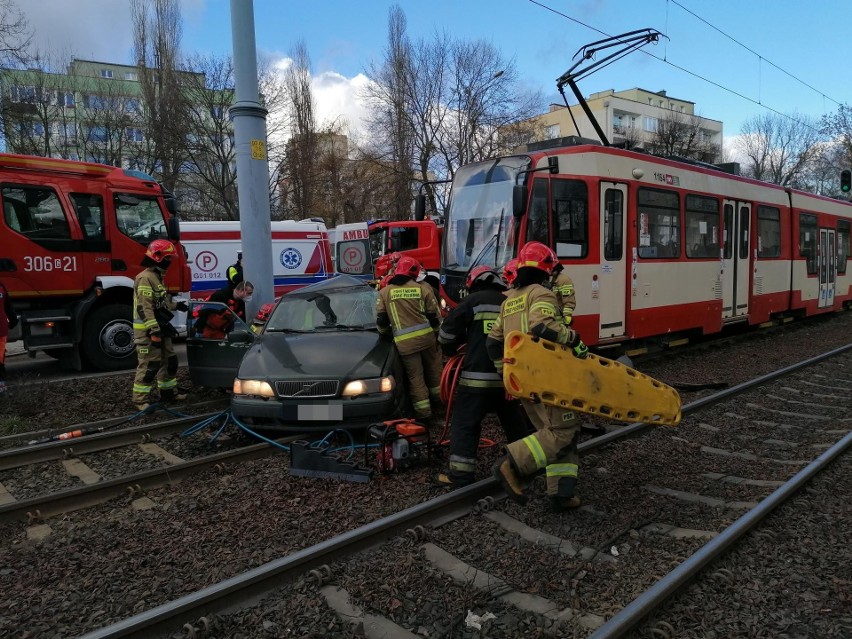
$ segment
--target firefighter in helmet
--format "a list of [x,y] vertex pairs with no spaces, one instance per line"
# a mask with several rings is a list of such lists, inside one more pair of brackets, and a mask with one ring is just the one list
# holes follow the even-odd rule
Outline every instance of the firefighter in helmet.
[[513,258],[506,263],[503,270],[503,279],[510,288],[513,284],[517,276],[518,264],[518,258]]
[[379,289],[384,288],[394,276],[399,259],[403,256],[399,252],[395,252],[380,257],[376,264],[376,277],[378,281],[376,288]]
[[575,290],[573,280],[567,275],[562,264],[557,262],[549,279],[545,285],[553,291],[557,298],[558,303],[563,324],[567,327],[571,326],[573,319],[573,314],[576,307]]
[[[558,512],[579,506],[580,500],[576,490],[579,457],[577,448],[580,429],[579,421],[573,412],[524,399],[522,404],[537,432],[508,445],[506,457],[494,465],[494,474],[511,498],[521,503],[526,501],[523,479],[542,470],[546,472],[547,492],[552,510]],[[519,251],[517,277],[486,340],[486,348],[498,371],[502,371],[504,338],[510,331],[518,330],[543,339],[572,347],[577,357],[585,357],[586,350],[577,333],[563,323],[556,294],[544,286],[558,261],[552,249],[538,242],[530,242]]]
[[144,268],[135,278],[133,299],[134,315],[133,324],[138,363],[133,389],[132,401],[138,410],[145,410],[150,406],[152,389],[155,380],[159,389],[161,400],[185,400],[187,395],[178,391],[176,376],[178,361],[171,339],[176,333],[170,323],[173,310],[187,311],[189,306],[184,302],[175,303],[163,284],[163,278],[178,250],[170,241],[161,239],[151,242],[142,261]]
[[436,483],[449,487],[466,486],[474,481],[476,461],[482,428],[481,421],[487,413],[495,411],[509,443],[521,439],[528,432],[519,402],[508,398],[504,389],[502,377],[496,370],[486,350],[486,338],[491,327],[499,315],[507,286],[495,271],[487,266],[480,266],[472,269],[467,275],[465,285],[468,293],[443,321],[438,339],[446,355],[453,355],[459,345],[466,345],[453,404],[451,423],[449,469],[437,476]]
[[398,261],[395,273],[384,288],[380,289],[377,299],[377,326],[381,334],[392,334],[397,349],[401,356],[406,374],[411,401],[417,418],[428,419],[432,417],[430,398],[438,405],[440,401],[440,380],[442,368],[442,359],[437,345],[436,334],[440,327],[439,308],[433,289],[428,283],[416,281],[422,268],[417,260],[404,255]]

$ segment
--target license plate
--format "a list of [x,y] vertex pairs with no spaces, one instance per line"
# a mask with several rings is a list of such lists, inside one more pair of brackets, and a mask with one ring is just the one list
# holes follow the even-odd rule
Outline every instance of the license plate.
[[318,404],[316,405],[299,405],[297,411],[298,421],[340,421],[343,419],[342,414],[342,404]]

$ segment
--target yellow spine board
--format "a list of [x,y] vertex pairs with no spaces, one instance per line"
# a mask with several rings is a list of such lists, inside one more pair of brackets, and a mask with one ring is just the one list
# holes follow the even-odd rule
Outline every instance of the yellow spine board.
[[550,405],[621,421],[676,426],[681,420],[681,400],[675,389],[618,362],[589,353],[585,360],[574,356],[570,348],[512,330],[507,336],[505,343],[503,379],[506,390],[515,397],[537,401]]

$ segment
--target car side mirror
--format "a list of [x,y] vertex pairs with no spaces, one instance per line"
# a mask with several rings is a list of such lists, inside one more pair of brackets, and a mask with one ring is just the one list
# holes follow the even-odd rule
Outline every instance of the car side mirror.
[[229,344],[250,343],[254,340],[254,334],[249,331],[241,329],[235,329],[227,334],[227,340]]

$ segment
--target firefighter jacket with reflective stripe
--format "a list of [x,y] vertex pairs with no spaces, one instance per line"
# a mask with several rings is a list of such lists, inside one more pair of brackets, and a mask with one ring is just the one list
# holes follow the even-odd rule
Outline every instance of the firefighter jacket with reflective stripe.
[[557,298],[553,292],[538,284],[531,284],[522,288],[510,290],[502,304],[500,313],[489,334],[486,344],[488,353],[498,370],[502,370],[503,346],[505,335],[514,330],[534,335],[550,341],[562,344],[570,344],[575,342],[577,337],[574,331],[563,324]]
[[574,311],[576,307],[575,290],[573,280],[562,270],[548,281],[549,286],[556,296],[561,312],[563,323],[567,326],[571,325]]
[[158,309],[163,309],[169,311],[175,310],[175,304],[166,290],[161,275],[156,269],[146,268],[137,275],[134,281],[134,289],[133,300],[134,314],[133,325],[135,338],[145,338],[153,331],[158,331],[160,327],[155,314]]
[[503,388],[502,376],[497,372],[486,350],[486,339],[493,325],[499,316],[502,302],[506,299],[503,292],[495,288],[489,288],[477,291],[463,298],[459,305],[452,310],[442,323],[438,339],[446,355],[452,355],[459,345],[467,344],[459,378],[459,385],[471,390]]
[[404,276],[395,276],[388,285],[380,290],[377,297],[377,323],[380,333],[386,334],[392,332],[396,346],[401,355],[406,355],[436,347],[435,335],[440,325],[438,304],[433,290],[429,284],[424,282],[419,283]]

